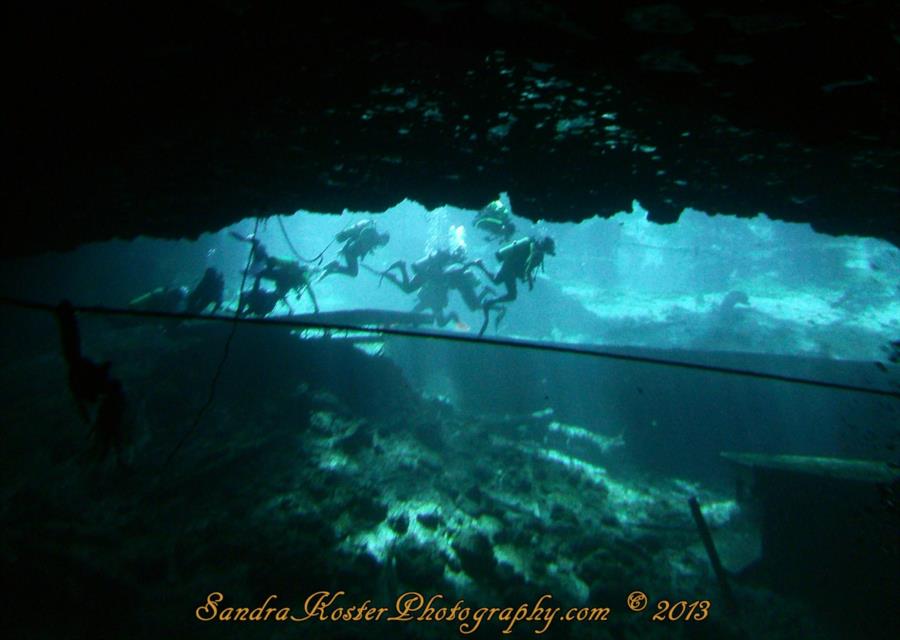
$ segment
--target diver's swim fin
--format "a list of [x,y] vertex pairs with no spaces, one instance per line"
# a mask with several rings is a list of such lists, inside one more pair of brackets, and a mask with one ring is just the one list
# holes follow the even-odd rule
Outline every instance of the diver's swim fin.
[[482,337],[486,330],[489,323],[489,308],[484,308],[484,320],[479,332],[478,335],[479,338]]
[[498,311],[497,316],[495,319],[495,329],[499,328],[500,323],[505,317],[507,309],[506,307],[498,307]]

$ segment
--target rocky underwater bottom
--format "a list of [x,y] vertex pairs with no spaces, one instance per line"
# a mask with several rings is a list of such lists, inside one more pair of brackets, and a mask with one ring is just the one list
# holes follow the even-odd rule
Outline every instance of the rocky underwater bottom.
[[445,401],[420,396],[389,357],[360,349],[352,336],[301,337],[283,328],[239,326],[218,374],[231,326],[203,322],[165,328],[148,325],[110,332],[101,319],[84,320],[85,350],[99,360],[109,360],[128,397],[126,446],[100,457],[68,391],[63,358],[52,351],[6,363],[0,374],[4,408],[0,548],[5,627],[29,638],[266,638],[443,637],[662,638],[835,638],[809,602],[775,593],[768,585],[745,580],[731,584],[741,612],[727,608],[687,503],[698,498],[725,566],[748,566],[760,552],[759,529],[728,488],[667,476],[632,461],[620,433],[600,433],[557,420],[552,409],[518,416],[466,412]]

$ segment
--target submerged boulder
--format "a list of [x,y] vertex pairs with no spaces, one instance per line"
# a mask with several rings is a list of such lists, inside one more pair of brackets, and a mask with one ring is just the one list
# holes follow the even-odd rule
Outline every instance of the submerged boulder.
[[496,577],[497,560],[494,554],[493,547],[487,536],[481,532],[469,530],[465,530],[458,533],[452,545],[464,572],[477,581],[489,582]]

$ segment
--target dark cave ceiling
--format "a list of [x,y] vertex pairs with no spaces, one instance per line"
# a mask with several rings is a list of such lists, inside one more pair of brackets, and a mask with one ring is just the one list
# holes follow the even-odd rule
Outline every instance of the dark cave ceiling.
[[6,8],[4,51],[7,220],[2,254],[23,254],[120,236],[192,237],[254,214],[385,209],[407,196],[430,208],[446,204],[478,209],[506,190],[518,215],[569,221],[627,210],[635,198],[659,221],[673,221],[684,207],[750,216],[762,211],[781,220],[810,222],[823,232],[900,239],[897,82],[900,58],[900,12],[887,3],[854,1],[807,3],[797,10],[782,2],[556,2],[497,0],[482,2],[430,1],[304,4],[228,0],[187,3],[104,3],[58,8],[42,3],[14,3]]

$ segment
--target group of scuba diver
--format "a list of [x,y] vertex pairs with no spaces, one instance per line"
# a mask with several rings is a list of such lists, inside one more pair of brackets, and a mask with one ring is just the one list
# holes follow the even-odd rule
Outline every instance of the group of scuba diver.
[[[515,229],[508,207],[498,200],[479,211],[473,225],[487,234],[484,240],[504,245],[494,254],[500,265],[496,272],[491,272],[481,259],[468,260],[464,247],[436,249],[409,265],[400,259],[381,271],[361,265],[380,277],[379,283],[386,279],[407,294],[416,294],[417,301],[412,311],[418,313],[430,311],[437,326],[444,327],[451,321],[462,327],[457,312],[447,311],[450,291],[457,291],[470,311],[483,311],[483,323],[478,335],[483,335],[489,324],[491,310],[496,312],[495,324],[499,325],[506,312],[505,304],[518,298],[518,282],[527,283],[530,291],[533,287],[537,271],[543,268],[545,255],[555,255],[555,244],[552,238],[527,236],[511,242]],[[337,258],[322,266],[311,266],[315,261],[271,256],[259,238],[229,232],[233,238],[250,245],[251,252],[244,278],[253,280],[251,287],[240,292],[237,309],[238,316],[268,316],[281,301],[294,313],[287,297],[293,293],[298,300],[307,292],[317,314],[319,307],[312,284],[334,275],[357,277],[362,260],[391,241],[389,233],[379,231],[374,220],[364,219],[340,231],[332,242],[341,243]],[[130,302],[131,308],[161,311],[182,311],[192,314],[202,313],[211,307],[213,314],[224,305],[224,275],[210,266],[193,291],[182,287],[157,289]],[[480,270],[490,282],[479,290],[480,281],[475,270]],[[506,292],[500,295],[489,285],[503,285]]]

